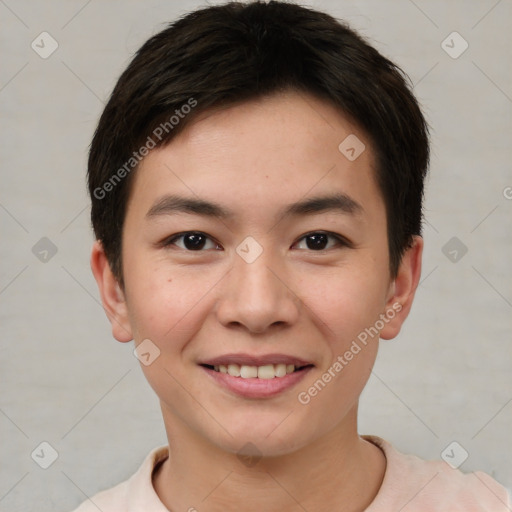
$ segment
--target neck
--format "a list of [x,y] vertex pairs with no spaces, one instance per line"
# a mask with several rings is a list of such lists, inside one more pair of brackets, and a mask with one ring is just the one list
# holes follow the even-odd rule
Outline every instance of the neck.
[[363,511],[373,500],[379,489],[385,472],[386,462],[384,455],[379,448],[359,437],[357,433],[357,405],[349,414],[343,424],[315,442],[290,454],[277,457],[265,457],[246,465],[234,454],[226,452],[196,436],[182,425],[164,416],[169,441],[170,455],[153,474],[153,485],[162,503],[171,511],[198,509],[202,512],[214,512],[239,509],[249,512],[265,510],[323,512],[339,509],[341,503],[345,512]]

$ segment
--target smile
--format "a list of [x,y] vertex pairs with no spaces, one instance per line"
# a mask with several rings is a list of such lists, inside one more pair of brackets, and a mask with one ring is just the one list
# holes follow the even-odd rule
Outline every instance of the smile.
[[249,399],[262,399],[274,397],[296,386],[315,366],[311,362],[291,356],[280,354],[271,354],[257,356],[245,354],[228,354],[211,359],[201,361],[199,365],[210,379],[214,383],[230,393]]
[[253,378],[264,379],[282,378],[297,371],[299,371],[309,365],[298,367],[292,364],[268,364],[260,366],[240,365],[236,364],[220,365],[209,366],[209,368],[217,372],[240,378],[247,379]]

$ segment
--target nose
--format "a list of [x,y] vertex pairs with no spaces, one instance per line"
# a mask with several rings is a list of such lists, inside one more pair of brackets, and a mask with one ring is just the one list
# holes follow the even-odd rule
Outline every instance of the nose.
[[225,327],[243,327],[252,333],[259,334],[273,328],[289,326],[295,323],[299,319],[301,301],[293,290],[293,284],[288,282],[287,276],[282,265],[278,265],[267,256],[268,251],[264,251],[256,260],[249,264],[236,254],[232,268],[223,281],[216,309],[218,319]]

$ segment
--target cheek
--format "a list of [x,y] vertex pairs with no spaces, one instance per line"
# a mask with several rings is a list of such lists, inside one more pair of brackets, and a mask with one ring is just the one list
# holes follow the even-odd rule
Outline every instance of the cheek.
[[301,279],[300,287],[305,305],[314,313],[312,318],[317,320],[318,327],[322,330],[334,349],[340,350],[363,330],[375,323],[385,304],[386,290],[386,284],[379,271],[364,266],[357,268],[353,266],[342,268],[331,269],[328,273],[316,274],[310,274]]
[[219,279],[209,273],[201,273],[191,268],[172,268],[164,263],[149,262],[145,265],[143,261],[137,261],[133,258],[126,262],[127,294],[130,299],[129,308],[130,318],[136,341],[146,338],[152,339],[161,346],[169,346],[174,339],[177,349],[180,345],[180,341],[191,337],[197,329],[198,318],[200,317],[205,298]]
[[299,391],[298,400],[301,405],[307,407],[310,413],[310,418],[321,418],[318,430],[328,429],[337,424],[355,404],[369,378],[377,355],[379,340],[378,334],[371,330],[379,316],[385,303],[385,289],[381,275],[377,272],[373,273],[368,270],[358,270],[353,267],[344,269],[338,268],[328,276],[309,276],[302,280],[302,285],[311,291],[305,295],[304,302],[313,313],[309,316],[323,334],[327,351],[319,372],[305,382]]

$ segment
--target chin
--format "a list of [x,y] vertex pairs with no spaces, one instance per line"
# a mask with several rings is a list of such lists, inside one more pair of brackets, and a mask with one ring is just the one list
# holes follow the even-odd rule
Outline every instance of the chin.
[[298,423],[296,418],[292,419],[293,413],[287,418],[288,412],[263,420],[257,414],[249,415],[237,423],[231,423],[229,430],[231,436],[223,432],[222,439],[217,439],[216,444],[225,451],[233,453],[241,457],[276,457],[286,455],[294,452],[313,441],[314,433],[304,429],[304,421]]

